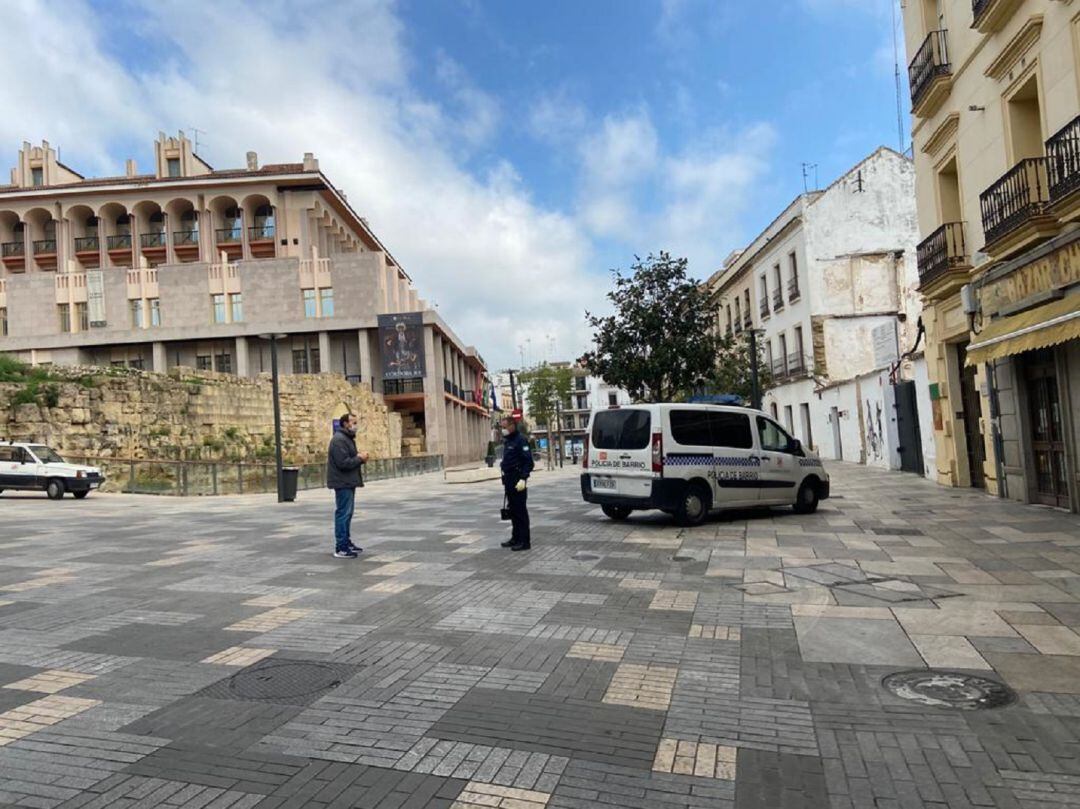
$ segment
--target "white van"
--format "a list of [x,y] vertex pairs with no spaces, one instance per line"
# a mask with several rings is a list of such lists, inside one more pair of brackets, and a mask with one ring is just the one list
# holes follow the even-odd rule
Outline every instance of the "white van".
[[830,493],[830,480],[817,454],[807,450],[764,412],[741,407],[692,404],[648,404],[612,407],[592,413],[580,484],[584,501],[601,505],[605,514],[612,519],[623,520],[634,510],[658,509],[674,515],[684,525],[700,524],[711,510],[768,506],[793,506],[798,513],[812,513]]
[[99,468],[68,463],[56,452],[43,444],[0,441],[0,493],[6,489],[45,491],[50,499],[59,500],[69,491],[76,499],[85,498],[91,490],[101,486],[106,479]]

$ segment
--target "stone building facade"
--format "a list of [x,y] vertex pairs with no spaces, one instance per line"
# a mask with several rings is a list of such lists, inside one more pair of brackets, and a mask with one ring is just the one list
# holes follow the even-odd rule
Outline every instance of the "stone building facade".
[[[420,298],[408,275],[308,153],[300,163],[261,165],[250,151],[245,169],[214,170],[195,154],[189,140],[182,135],[157,138],[154,173],[139,174],[130,160],[125,177],[85,178],[61,162],[50,144],[24,145],[8,186],[0,186],[0,349],[34,364],[118,366],[164,372],[181,366],[247,378],[271,370],[271,335],[275,335],[282,375],[328,373],[370,386],[375,395],[405,419],[405,430],[423,439],[421,451],[443,455],[449,464],[482,458],[490,423],[481,391],[486,368],[476,349],[463,343],[444,320]],[[409,377],[385,374],[379,316],[412,312],[420,319],[416,339],[424,360]]]
[[1080,510],[1080,196],[1080,7],[1064,0],[920,0],[906,4],[904,15],[912,103],[918,213],[923,240],[919,246],[920,289],[924,297],[938,480],[950,486],[977,487],[1014,499]]

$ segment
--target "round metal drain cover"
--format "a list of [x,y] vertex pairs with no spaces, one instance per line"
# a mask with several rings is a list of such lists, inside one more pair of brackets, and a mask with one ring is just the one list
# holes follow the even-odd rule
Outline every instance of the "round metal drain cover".
[[586,552],[578,552],[573,555],[572,559],[579,561],[591,561],[600,559],[599,555]]
[[342,683],[341,672],[335,667],[315,662],[295,662],[284,661],[268,664],[239,672],[228,680],[228,691],[237,698],[251,700],[285,700],[303,698],[338,686]]
[[901,698],[921,703],[927,706],[965,710],[981,710],[1006,706],[1016,701],[1017,695],[1011,688],[999,682],[983,677],[956,672],[929,670],[914,670],[890,674],[882,680],[883,687],[891,693]]

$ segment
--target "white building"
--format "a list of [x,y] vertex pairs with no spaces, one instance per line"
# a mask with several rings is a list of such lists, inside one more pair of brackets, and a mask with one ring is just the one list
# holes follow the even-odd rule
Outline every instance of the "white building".
[[734,254],[708,282],[719,301],[720,326],[737,335],[755,327],[773,378],[773,387],[763,396],[763,407],[805,444],[814,447],[825,457],[923,473],[933,469],[933,437],[925,364],[920,350],[914,351],[921,308],[915,245],[918,241],[912,161],[883,146],[823,190],[800,195],[745,249]]

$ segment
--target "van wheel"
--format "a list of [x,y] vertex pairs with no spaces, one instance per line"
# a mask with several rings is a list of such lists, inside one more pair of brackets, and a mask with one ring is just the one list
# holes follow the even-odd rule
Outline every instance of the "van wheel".
[[61,500],[65,492],[65,487],[62,481],[55,479],[50,479],[47,484],[46,489],[47,496],[53,500]]
[[73,492],[73,496],[77,499],[82,499],[86,498],[90,491],[88,490]]
[[707,515],[710,504],[709,492],[701,485],[696,483],[688,486],[675,512],[676,520],[681,524],[687,526],[693,526],[701,524]]
[[621,521],[627,519],[633,510],[627,506],[609,505],[602,505],[602,510],[604,514],[612,520]]
[[794,508],[794,512],[802,514],[807,514],[814,513],[817,509],[819,501],[817,484],[813,481],[808,480],[803,483],[798,492]]

